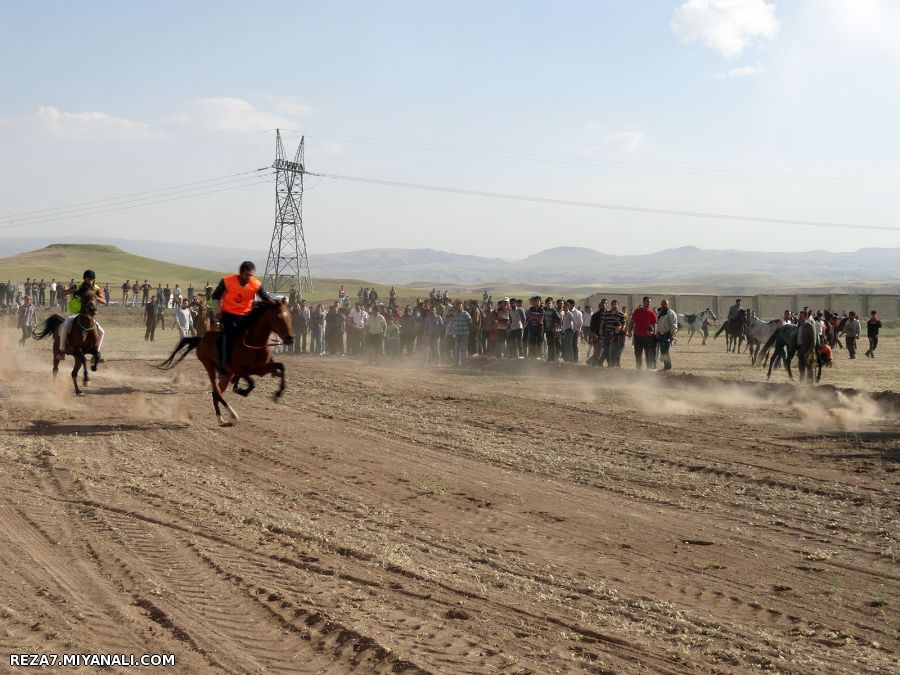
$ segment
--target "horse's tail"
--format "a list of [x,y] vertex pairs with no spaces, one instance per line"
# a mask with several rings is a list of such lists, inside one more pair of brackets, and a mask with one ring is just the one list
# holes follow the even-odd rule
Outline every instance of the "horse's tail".
[[53,314],[45,320],[40,329],[35,329],[32,333],[33,339],[40,340],[50,335],[54,334],[57,329],[65,320],[65,318],[57,314]]
[[[182,361],[187,356],[200,344],[202,338],[198,337],[183,337],[167,360],[157,365],[158,368],[167,370],[172,368]],[[178,352],[181,352],[180,357]]]

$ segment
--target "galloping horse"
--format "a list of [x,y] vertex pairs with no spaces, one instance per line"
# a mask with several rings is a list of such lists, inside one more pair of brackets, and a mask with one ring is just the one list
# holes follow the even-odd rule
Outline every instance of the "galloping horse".
[[[290,316],[286,308],[280,303],[271,304],[267,303],[258,305],[244,317],[235,334],[230,337],[233,342],[228,361],[225,365],[226,377],[217,381],[216,372],[220,331],[209,331],[202,337],[183,337],[168,359],[157,366],[163,369],[170,369],[179,363],[192,351],[196,349],[198,358],[206,370],[211,383],[214,408],[220,426],[230,426],[240,418],[223,396],[225,390],[231,382],[234,392],[245,397],[256,387],[252,376],[276,375],[280,376],[280,385],[274,396],[274,400],[279,400],[285,389],[285,369],[283,364],[272,360],[272,344],[268,337],[274,332],[286,344],[291,344],[295,336],[291,324]],[[224,405],[233,421],[228,423],[222,419],[220,404]],[[247,380],[248,385],[244,390],[238,386],[241,379]]]
[[707,345],[708,329],[708,325],[717,321],[715,313],[711,309],[707,308],[697,314],[677,314],[678,323],[682,330],[686,327],[689,332],[687,345],[689,345],[694,333],[701,333],[703,337],[702,344]]
[[[78,385],[77,378],[78,372],[83,369],[83,385],[87,386],[89,379],[86,355],[91,354],[93,359],[89,370],[96,371],[99,360],[99,352],[97,346],[99,342],[99,338],[94,317],[96,313],[96,304],[93,298],[93,294],[88,293],[82,300],[82,311],[75,317],[67,339],[65,353],[74,356],[75,364],[71,374],[76,395],[83,395]],[[47,318],[40,329],[36,329],[32,334],[33,339],[40,340],[50,335],[54,335],[53,356],[53,376],[58,374],[59,363],[62,359],[59,355],[57,329],[66,319],[56,313]]]

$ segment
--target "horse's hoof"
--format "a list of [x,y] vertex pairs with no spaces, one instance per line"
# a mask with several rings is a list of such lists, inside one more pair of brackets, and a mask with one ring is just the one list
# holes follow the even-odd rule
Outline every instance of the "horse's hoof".
[[74,394],[77,396],[84,396],[84,392],[80,391],[78,391]]

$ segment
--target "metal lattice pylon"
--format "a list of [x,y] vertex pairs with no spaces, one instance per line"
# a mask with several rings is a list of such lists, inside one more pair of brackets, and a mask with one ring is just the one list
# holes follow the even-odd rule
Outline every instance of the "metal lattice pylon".
[[292,285],[301,293],[312,292],[312,284],[309,270],[302,216],[303,176],[305,171],[304,158],[305,137],[302,137],[293,161],[286,160],[280,130],[276,130],[276,157],[272,166],[276,171],[276,208],[275,223],[266,264],[263,285],[271,293],[287,293]]

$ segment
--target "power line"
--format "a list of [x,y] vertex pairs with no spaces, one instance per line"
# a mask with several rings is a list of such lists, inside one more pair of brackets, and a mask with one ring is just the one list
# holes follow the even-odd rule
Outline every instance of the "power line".
[[539,203],[611,210],[659,215],[676,216],[735,221],[824,228],[863,229],[869,230],[900,231],[900,227],[871,225],[752,216],[670,209],[665,209],[562,199],[494,192],[387,180],[365,177],[309,172],[308,175],[339,180],[456,194]]
[[[92,172],[80,173],[75,175],[58,177],[51,179],[55,182],[64,181],[130,169],[176,162],[201,157],[205,157],[230,151],[259,146],[261,142],[228,147],[208,152],[176,157],[155,161],[122,166],[113,167]],[[41,179],[14,184],[0,185],[0,190],[37,184],[46,182],[46,179]]]
[[257,186],[260,184],[254,175],[243,179],[241,183],[218,189],[195,193],[138,204],[134,204],[99,210],[87,213],[59,214],[42,219],[11,223],[6,225],[0,225],[0,229],[11,229],[24,226],[36,225],[81,217],[97,215],[176,201],[227,191]]
[[265,171],[270,171],[270,167],[264,167],[253,171],[247,171],[186,183],[108,198],[76,203],[43,209],[22,212],[0,216],[0,220],[5,220],[16,219],[20,216],[27,216],[32,214],[71,209],[77,209],[88,205],[121,200],[126,198],[133,197],[172,190],[189,186],[221,181],[227,179],[245,175],[254,174]]
[[115,162],[157,154],[171,152],[191,147],[228,142],[235,139],[268,132],[272,130],[267,130],[257,131],[231,136],[227,139],[216,139],[185,144],[138,153],[116,157],[51,167],[37,170],[0,176],[0,181],[10,179],[59,171]]

